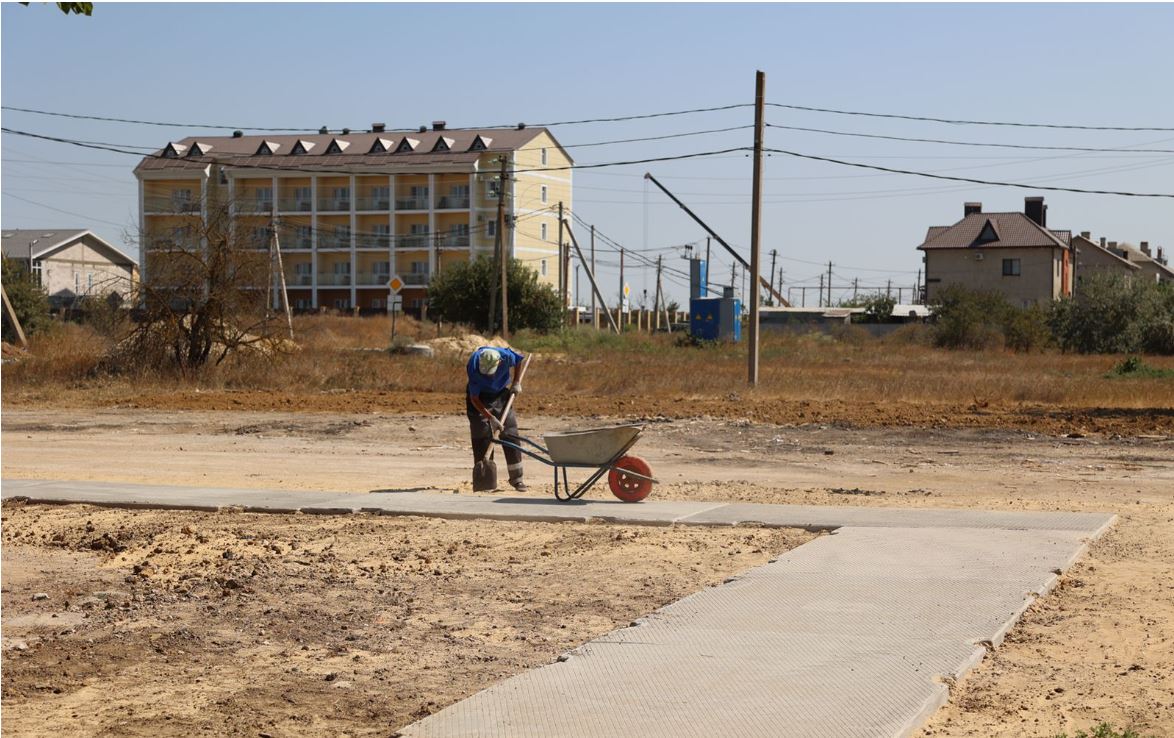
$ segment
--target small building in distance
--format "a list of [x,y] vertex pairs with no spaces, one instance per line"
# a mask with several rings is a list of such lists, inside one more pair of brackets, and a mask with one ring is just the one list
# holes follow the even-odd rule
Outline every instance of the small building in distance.
[[926,301],[931,302],[947,285],[957,285],[974,290],[1000,292],[1012,305],[1021,306],[1050,302],[1071,294],[1073,286],[1073,262],[1070,231],[1048,229],[1046,216],[1047,210],[1043,197],[1026,197],[1024,212],[983,212],[981,203],[965,202],[963,218],[952,225],[930,227],[924,240],[917,248],[924,252]]
[[107,298],[114,293],[121,302],[129,297],[138,279],[138,265],[133,259],[88,229],[41,228],[37,229],[2,229],[3,256],[16,262],[18,267],[31,274],[34,281],[44,288],[54,309],[73,307],[81,297]]
[[1174,282],[1174,270],[1170,269],[1162,247],[1157,247],[1156,254],[1152,253],[1149,242],[1143,240],[1138,248],[1126,243],[1108,242],[1105,245],[1108,250],[1132,264],[1139,266],[1141,278],[1149,281],[1164,282]]
[[1072,244],[1075,254],[1075,284],[1077,291],[1084,281],[1092,277],[1102,275],[1116,275],[1131,280],[1138,277],[1141,272],[1141,267],[1120,256],[1107,248],[1106,239],[1101,238],[1099,243],[1093,240],[1090,232],[1085,231],[1072,238]]

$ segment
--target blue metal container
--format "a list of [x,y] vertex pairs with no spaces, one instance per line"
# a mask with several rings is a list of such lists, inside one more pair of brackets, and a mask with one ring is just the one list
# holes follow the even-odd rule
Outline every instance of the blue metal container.
[[698,298],[690,300],[690,334],[700,340],[730,340],[736,342],[741,340],[740,300],[732,298]]

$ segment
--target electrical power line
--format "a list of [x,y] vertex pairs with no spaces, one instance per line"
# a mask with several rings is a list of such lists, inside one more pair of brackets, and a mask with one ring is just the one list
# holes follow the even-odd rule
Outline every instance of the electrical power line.
[[1136,197],[1174,198],[1174,194],[1166,193],[1144,193],[1076,188],[994,181],[952,176],[892,168],[841,160],[779,149],[767,149],[762,150],[789,156],[853,167],[907,175],[985,185],[1077,193],[1082,194],[1100,194]]
[[927,143],[974,147],[985,147],[1015,149],[1108,153],[1155,153],[1174,154],[1174,149],[1109,148],[1011,144],[987,142],[971,142],[929,138],[907,137],[840,131],[765,123],[767,127],[794,131],[809,132],[831,135],[908,142]]
[[934,117],[852,111],[767,102],[766,106],[809,112],[816,112],[850,116],[857,116],[943,123],[957,125],[978,125],[1037,128],[1106,131],[1125,131],[1142,132],[1147,131],[1172,132],[1174,128],[1168,127],[1136,126],[1099,126],[1068,124],[1014,122],[953,119]]
[[82,218],[88,221],[92,221],[122,228],[128,227],[128,223],[118,223],[62,209],[13,194],[9,190],[4,190],[1,194],[29,204],[64,214]]
[[[268,171],[289,171],[288,168],[269,165],[261,165],[234,163],[231,159],[219,160],[207,156],[194,158],[176,159],[159,154],[150,154],[144,155],[140,152],[131,151],[112,146],[95,144],[2,127],[0,131],[11,134],[86,148],[108,151],[151,159],[165,159],[169,161],[186,162],[197,164],[218,163],[238,170],[245,169]],[[540,167],[529,169],[512,169],[510,175],[530,173],[591,169],[708,157],[744,151],[746,147],[736,147],[721,150],[592,164],[575,164],[558,167]],[[370,166],[375,163],[362,163],[358,164],[340,164],[334,169],[317,169],[299,168],[297,171],[309,174],[321,174],[334,175],[351,171],[348,167],[363,166]]]

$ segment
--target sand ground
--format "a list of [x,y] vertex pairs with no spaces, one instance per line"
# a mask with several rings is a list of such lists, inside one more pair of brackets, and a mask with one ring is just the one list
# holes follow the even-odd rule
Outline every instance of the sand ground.
[[[536,663],[548,662],[569,646],[804,541],[803,534],[745,529],[700,530],[376,519],[333,520],[9,506],[4,512],[4,730],[24,735],[51,718],[87,734],[123,735],[139,724],[167,734],[169,725],[192,720],[207,733],[293,735],[318,731],[378,734]],[[650,423],[637,449],[661,480],[652,497],[816,504],[1112,511],[1120,521],[965,681],[922,733],[937,736],[1052,736],[1106,721],[1153,736],[1174,735],[1174,432],[1128,437],[1083,432],[1072,438],[1026,431],[905,427],[861,429],[700,418]],[[3,415],[3,476],[355,492],[415,488],[469,490],[467,431],[459,417],[433,415],[10,408]],[[596,418],[522,418],[523,434],[607,423]],[[544,466],[527,464],[534,495],[550,494]]]

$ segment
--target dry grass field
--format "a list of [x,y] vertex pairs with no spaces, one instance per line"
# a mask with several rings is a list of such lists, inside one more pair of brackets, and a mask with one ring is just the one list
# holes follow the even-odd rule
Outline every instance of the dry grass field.
[[[1094,432],[1127,435],[1162,433],[1174,425],[1174,382],[1167,376],[1117,376],[1111,372],[1125,357],[1040,353],[947,351],[929,346],[925,330],[912,327],[880,340],[849,329],[837,336],[766,333],[761,351],[761,384],[753,390],[746,388],[745,346],[688,346],[679,335],[597,334],[587,328],[551,336],[515,335],[514,346],[539,355],[526,382],[531,414],[586,415],[746,418],[773,423],[835,423],[855,427],[898,426],[1019,428],[1060,434]],[[122,406],[168,409],[229,409],[333,411],[450,412],[460,404],[464,355],[442,351],[434,358],[386,354],[390,331],[389,319],[307,315],[294,321],[298,350],[272,356],[240,355],[193,376],[111,372],[101,363],[112,342],[86,327],[70,326],[35,340],[27,357],[3,367],[4,403],[9,406],[103,407]],[[399,333],[422,341],[463,334],[459,329],[400,319]],[[1145,364],[1160,370],[1174,370],[1174,357],[1144,357]]]

